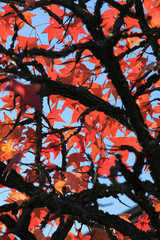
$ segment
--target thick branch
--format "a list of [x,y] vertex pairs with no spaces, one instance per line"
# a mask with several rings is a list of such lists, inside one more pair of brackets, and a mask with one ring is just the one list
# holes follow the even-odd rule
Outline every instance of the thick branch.
[[[139,24],[142,30],[143,31],[150,30],[150,28],[145,18],[144,12],[141,0],[135,0],[135,5],[136,13],[138,17],[139,21]],[[153,50],[155,56],[156,56],[158,62],[160,59],[160,50],[159,52],[160,47],[158,43],[158,41],[156,37],[157,36],[151,35],[146,33],[147,39],[151,46]]]
[[[139,230],[133,225],[114,215],[110,215],[107,213],[103,213],[102,211],[98,211],[94,208],[90,207],[85,207],[75,200],[68,198],[64,197],[60,198],[53,192],[49,194],[33,186],[33,184],[27,183],[24,181],[22,177],[13,170],[12,169],[5,182],[5,177],[0,177],[0,183],[8,187],[17,189],[18,191],[25,192],[27,195],[32,196],[31,200],[23,206],[28,206],[26,209],[26,213],[24,211],[24,215],[27,214],[29,217],[27,209],[32,209],[42,207],[46,207],[54,213],[65,214],[72,216],[79,221],[83,223],[87,223],[87,224],[92,226],[98,224],[106,226],[108,228],[113,228],[121,232],[123,235],[131,237],[133,239],[144,239],[148,240],[150,239],[154,239],[154,234],[151,234],[151,236]],[[13,229],[10,231],[22,237],[21,230],[15,221],[14,225],[12,224]],[[1,220],[5,224],[10,228],[7,222],[5,217],[2,217]],[[5,164],[0,161],[1,172],[5,168]],[[21,227],[21,221],[23,218],[23,214],[19,223]],[[9,209],[5,207],[7,212]],[[11,207],[15,207],[13,204]],[[82,203],[85,204],[87,203]]]
[[3,176],[3,172],[6,166],[4,163],[0,162],[0,184],[2,184],[4,186],[15,189],[23,193],[25,193],[29,196],[32,197],[37,190],[37,189],[34,185],[30,183],[26,183],[22,177],[16,171],[12,170],[11,171],[7,177]]
[[63,58],[67,56],[71,53],[75,52],[77,50],[84,50],[88,48],[88,47],[92,42],[93,41],[88,41],[88,42],[80,44],[74,44],[68,47],[65,47],[63,50],[59,51],[47,50],[42,48],[38,49],[39,48],[33,48],[29,50],[26,50],[19,54],[17,54],[17,58],[23,59],[22,58],[26,57],[41,56],[53,59],[58,58]]
[[18,236],[22,240],[36,240],[36,237],[30,232],[26,229],[25,229],[21,226],[20,228],[18,224],[11,216],[10,216],[7,214],[3,215],[0,216],[0,221],[6,225],[10,232]]
[[87,90],[87,88],[83,87],[77,87],[72,85],[61,83],[62,82],[53,81],[47,80],[49,81],[45,81],[45,88],[42,89],[40,93],[41,97],[42,96],[59,95],[65,97],[75,100],[77,100],[82,104],[87,107],[91,107],[91,109],[94,105],[94,110],[100,111],[105,113],[107,115],[115,119],[125,126],[130,129],[130,126],[127,120],[126,116],[125,111],[117,107],[112,106],[111,104],[98,97]]
[[133,225],[124,220],[117,216],[108,214],[91,207],[84,207],[80,204],[69,199],[57,198],[57,196],[56,195],[52,193],[50,194],[39,192],[40,193],[31,200],[31,205],[34,209],[35,205],[37,207],[41,207],[45,206],[54,213],[65,214],[71,215],[72,216],[80,222],[82,223],[86,223],[91,226],[98,224],[105,226],[109,228],[113,228],[117,230],[123,234],[124,236],[128,236],[132,238],[131,239],[135,240],[139,239],[139,240],[143,239],[148,240],[154,239],[154,234],[149,235],[139,230]]

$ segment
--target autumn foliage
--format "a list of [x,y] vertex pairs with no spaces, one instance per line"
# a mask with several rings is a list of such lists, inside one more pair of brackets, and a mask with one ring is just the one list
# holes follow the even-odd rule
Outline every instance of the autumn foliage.
[[[160,97],[160,0],[129,0],[125,1],[109,0],[2,0],[0,4],[0,134],[0,239],[9,240],[21,239],[26,240],[75,240],[124,240],[128,239],[139,240],[160,239]],[[119,215],[120,209],[117,209],[117,215],[111,215],[110,206],[106,207],[101,206],[99,200],[103,199],[103,205],[111,197],[119,201],[122,195],[127,197],[140,207],[141,212],[137,222],[133,222],[130,214],[126,213]],[[152,176],[148,180],[143,180],[144,173]]]

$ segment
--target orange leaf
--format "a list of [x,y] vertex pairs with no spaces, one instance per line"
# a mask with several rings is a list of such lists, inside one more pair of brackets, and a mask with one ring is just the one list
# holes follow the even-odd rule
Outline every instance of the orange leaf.
[[154,1],[151,3],[155,6],[153,7],[149,10],[147,15],[146,18],[150,27],[152,28],[156,27],[160,27],[160,5],[159,1]]
[[151,9],[154,3],[154,1],[152,0],[144,0],[144,6],[147,12],[149,12]]
[[124,213],[119,216],[119,217],[128,222],[132,222],[128,219],[131,215],[132,214],[125,213]]
[[159,203],[155,206],[155,210],[156,212],[160,212],[160,203]]
[[9,193],[10,198],[6,201],[10,200],[8,201],[11,202],[9,201],[15,202],[19,205],[21,205],[23,201],[24,201],[28,200],[27,196],[23,193],[19,192],[14,192],[16,193]]
[[154,207],[156,212],[160,212],[160,201],[156,198],[151,197]]

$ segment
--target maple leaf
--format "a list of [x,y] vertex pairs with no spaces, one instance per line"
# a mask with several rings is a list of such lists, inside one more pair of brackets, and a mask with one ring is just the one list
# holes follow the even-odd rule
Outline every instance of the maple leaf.
[[91,228],[93,232],[93,235],[92,240],[110,240],[108,236],[108,235],[105,230],[97,227],[93,228]]
[[[0,235],[0,240],[11,240],[11,239],[9,236],[5,234],[1,236]],[[12,240],[16,240],[14,239],[12,239]]]
[[110,79],[109,78],[107,82],[104,87],[105,88],[109,88],[109,90],[107,94],[108,98],[111,96],[111,93],[114,97],[116,102],[118,98],[118,94]]
[[66,182],[61,180],[57,181],[54,185],[55,190],[59,192],[63,195],[63,188],[66,184]]
[[147,12],[149,12],[155,3],[155,1],[151,0],[144,0],[144,6]]
[[[13,27],[11,25],[11,17],[12,19],[13,15],[12,16],[6,15],[5,17],[5,12],[0,12],[0,29],[1,29],[0,33],[0,37],[2,41],[4,44],[5,46],[6,42],[6,41],[9,35],[13,35],[14,34]],[[6,6],[5,6],[3,8],[6,12]]]
[[28,152],[30,148],[34,149],[35,148],[36,140],[36,132],[33,128],[29,127],[27,127],[27,129],[24,133],[26,136],[26,141],[24,142],[24,146],[23,150],[24,152]]
[[155,210],[156,212],[160,212],[160,203],[159,203],[155,206]]
[[24,173],[26,173],[25,181],[28,182],[34,182],[36,178],[36,172],[34,168],[32,166],[31,170],[27,169]]
[[103,159],[101,159],[96,162],[97,165],[98,163],[98,166],[97,173],[102,176],[106,174],[106,176],[109,176],[110,175],[110,171],[111,167],[115,166],[115,156],[113,156]]
[[43,234],[42,230],[39,228],[37,228],[33,230],[33,233],[37,240],[46,240],[46,239]]
[[91,156],[94,162],[96,159],[97,155],[101,156],[104,160],[105,156],[105,152],[104,148],[105,150],[105,145],[103,140],[99,138],[97,138],[95,142],[91,142],[90,146],[92,149]]
[[[3,140],[4,136],[8,141],[8,144],[11,145],[7,147],[5,151],[6,152],[8,151],[9,153],[8,149],[13,150],[12,146],[11,148],[12,141],[17,142],[18,142],[21,137],[22,130],[26,127],[22,126],[17,126],[17,128],[16,128],[12,131],[11,131],[13,127],[13,125],[12,127],[13,122],[4,112],[4,122],[0,122],[0,141]],[[1,148],[4,149],[5,149],[5,145]],[[10,143],[9,141],[10,139]]]
[[151,229],[149,225],[150,219],[149,221],[148,216],[146,213],[144,216],[140,216],[138,220],[138,223],[135,223],[136,227],[141,230],[146,232],[146,231]]
[[25,5],[24,9],[28,9],[29,7],[33,7],[34,9],[35,5],[35,0],[25,0]]
[[83,236],[82,233],[83,232],[78,232],[78,236],[77,236],[74,234],[70,232],[66,235],[68,236],[64,239],[67,240],[91,240],[91,236],[85,235],[87,236]]
[[131,38],[127,38],[126,42],[126,46],[130,48],[132,48],[134,45],[134,43],[139,44],[140,43],[140,39],[138,37],[135,37]]
[[9,173],[11,171],[13,164],[18,164],[20,161],[23,155],[23,152],[18,152],[20,153],[15,154],[13,158],[11,159],[9,163],[5,168],[3,172],[4,173],[8,172]]
[[102,17],[103,21],[101,25],[104,29],[103,32],[104,30],[104,34],[108,36],[108,35],[112,28],[115,21],[116,21],[116,17],[114,17],[118,14],[118,10],[114,8],[115,9],[110,9],[103,12]]
[[60,114],[61,116],[62,110],[60,109],[56,109],[56,106],[54,106],[51,110],[51,111],[47,116],[47,117],[49,120],[51,125],[54,126],[55,122],[66,122],[61,118]]
[[15,52],[19,52],[17,51],[22,50],[26,48],[29,49],[36,47],[37,47],[37,40],[38,42],[37,38],[33,37],[26,38],[28,37],[24,36],[18,36],[16,40],[18,41],[18,43],[15,48]]
[[119,217],[123,219],[128,222],[132,222],[129,220],[129,218],[131,215],[132,214],[124,213],[119,216]]
[[20,83],[13,79],[11,79],[9,84],[6,88],[6,90],[13,91],[15,93],[20,95],[20,105],[22,113],[24,113],[25,112],[27,108],[26,106],[28,105],[32,107],[41,112],[42,111],[41,102],[39,96],[37,94],[38,91],[40,90],[41,86],[40,84],[25,85]]
[[68,156],[68,162],[67,166],[68,168],[71,164],[72,165],[76,168],[79,168],[81,163],[82,162],[83,162],[87,161],[83,155],[82,153],[74,153]]
[[[38,227],[42,220],[43,219],[44,219],[48,212],[49,211],[45,208],[36,208],[31,214],[31,219],[29,227],[29,230],[32,232]],[[40,235],[41,237],[41,234]]]
[[[31,26],[31,18],[35,16],[36,16],[36,15],[26,11],[27,12],[23,12],[23,15],[27,23]],[[19,18],[18,17],[17,24],[19,27],[19,29],[22,29],[24,27],[25,23],[25,21],[23,21]]]
[[8,108],[11,109],[13,108],[13,105],[14,93],[10,93],[10,94],[3,97],[1,97],[1,100],[7,104],[4,104],[3,107],[4,108],[10,107]]
[[67,240],[77,240],[77,239],[76,235],[70,232],[66,235],[68,236],[64,239]]
[[52,40],[52,39],[56,38],[61,41],[63,38],[63,29],[61,25],[59,25],[59,23],[55,21],[47,27],[43,32],[44,33],[48,33],[48,38],[49,44]]
[[[123,145],[127,145],[132,146],[138,151],[141,151],[141,147],[138,142],[136,138],[134,137],[113,137],[115,138],[111,138],[110,141],[114,143],[114,144],[111,149],[111,153],[112,153],[112,149],[117,148],[122,145],[123,142]],[[128,158],[129,154],[130,153],[126,150],[124,151],[119,151],[120,154],[122,154],[123,158],[122,157],[123,162],[126,162]]]
[[53,149],[54,157],[55,158],[58,156],[61,150],[61,143],[57,138],[55,135],[51,135],[47,137],[45,141],[45,143],[47,142],[51,142],[45,147],[43,147],[42,152],[43,156],[44,154],[46,158],[49,159],[50,157],[50,151],[47,150]]
[[20,206],[24,200],[25,201],[29,199],[28,198],[24,193],[19,192],[15,192],[13,193],[9,193],[10,198],[6,201],[9,202],[15,202]]
[[156,69],[156,62],[150,62],[152,63],[148,64],[143,68],[142,69],[138,76],[137,80],[140,78],[145,71],[152,70],[152,71]]
[[159,1],[154,1],[150,3],[151,5],[152,7],[153,5],[155,6],[150,8],[149,10],[148,8],[148,14],[146,14],[146,20],[147,20],[150,27],[152,28],[156,27],[160,27],[160,5]]
[[82,189],[87,188],[88,184],[87,180],[89,179],[89,175],[87,174],[76,173],[76,174],[69,172],[63,172],[63,173],[66,178],[66,185],[69,185],[71,187],[71,191],[74,192],[79,192],[79,190],[83,188],[80,187],[82,187],[84,188]]
[[145,120],[148,113],[149,115],[150,113],[151,118],[153,113],[153,109],[150,103],[149,105],[148,102],[149,104],[150,94],[146,94],[144,95],[139,97],[137,101],[137,104],[140,106],[142,114]]
[[15,150],[12,145],[12,139],[9,139],[6,143],[2,142],[1,143],[1,147],[0,148],[2,157],[5,158],[2,160],[4,161],[4,159],[11,159],[14,155],[15,154]]
[[151,199],[152,201],[156,212],[160,212],[160,201],[156,198],[151,197]]

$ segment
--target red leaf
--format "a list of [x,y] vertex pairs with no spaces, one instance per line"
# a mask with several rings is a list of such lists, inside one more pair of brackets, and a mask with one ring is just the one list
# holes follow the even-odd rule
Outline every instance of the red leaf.
[[113,156],[103,159],[101,159],[97,162],[95,163],[99,165],[98,166],[97,173],[102,176],[106,174],[106,176],[109,176],[110,174],[110,168],[113,166],[115,166],[115,156]]
[[15,52],[19,52],[18,51],[26,48],[29,49],[36,47],[37,47],[37,38],[33,37],[28,38],[25,36],[19,36],[15,39],[19,42],[18,43],[15,48]]
[[28,9],[31,5],[31,7],[35,7],[35,0],[25,0],[25,5],[24,9]]
[[41,229],[37,228],[38,229],[33,230],[33,233],[37,240],[43,240],[47,239],[45,238]]
[[20,96],[20,106],[23,114],[25,112],[27,108],[26,106],[28,105],[32,107],[41,112],[42,111],[40,98],[39,97],[37,94],[38,91],[40,90],[41,86],[40,84],[25,85],[21,84],[15,80],[11,80],[9,84],[6,88],[6,90],[12,91],[19,94]]
[[82,189],[87,188],[88,184],[89,175],[85,173],[86,174],[76,173],[76,174],[69,172],[63,172],[63,173],[66,178],[65,181],[66,179],[66,185],[69,185],[71,189],[72,192],[79,192],[82,188],[84,188]]
[[11,203],[16,202],[18,205],[19,207],[22,203],[23,202],[25,201],[29,199],[28,198],[24,193],[18,192],[11,192],[13,193],[9,193],[10,198],[6,200],[7,202]]
[[0,239],[5,240],[11,240],[11,238],[5,234],[1,236],[0,235]]
[[92,227],[93,234],[94,232],[92,239],[93,240],[109,240],[108,234],[107,234],[105,230],[97,227],[93,228]]
[[70,167],[68,166],[72,165],[76,168],[79,168],[81,163],[85,161],[87,161],[83,155],[82,153],[74,153],[68,156],[68,162],[67,166]]
[[56,38],[61,41],[63,38],[63,29],[61,25],[59,25],[59,23],[55,21],[53,23],[46,28],[43,32],[44,33],[48,33],[48,38],[49,44],[52,40],[52,39]]
[[3,173],[10,172],[12,168],[13,164],[18,164],[20,161],[23,155],[23,154],[24,153],[20,152],[16,154],[15,154],[11,161],[9,163],[4,170]]
[[137,227],[139,229],[146,232],[146,231],[151,229],[149,225],[150,220],[148,220],[148,216],[146,213],[144,216],[140,216],[138,221],[139,222],[135,224]]
[[[26,11],[27,12],[23,12],[23,15],[25,19],[29,26],[30,24],[31,26],[31,19],[33,16],[37,16],[36,15]],[[18,26],[19,24],[19,29],[22,29],[24,27],[25,23],[25,22],[20,19],[21,18],[18,18],[17,23]]]
[[47,117],[49,120],[51,125],[54,126],[55,122],[63,122],[65,121],[61,118],[60,114],[61,116],[62,110],[60,109],[56,109],[56,106],[54,106],[51,111],[47,116]]
[[3,43],[5,44],[7,39],[9,35],[13,35],[14,31],[13,33],[12,27],[10,23],[10,19],[9,16],[5,16],[5,17],[2,16],[6,14],[1,12],[0,13],[0,29],[1,29],[0,33],[0,37]]

